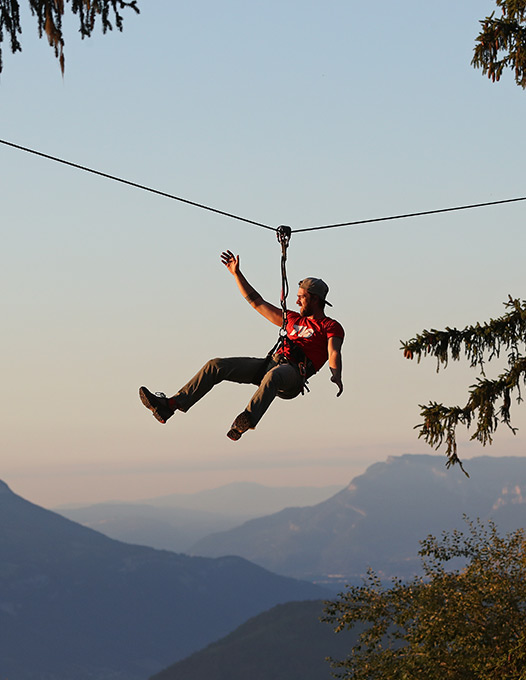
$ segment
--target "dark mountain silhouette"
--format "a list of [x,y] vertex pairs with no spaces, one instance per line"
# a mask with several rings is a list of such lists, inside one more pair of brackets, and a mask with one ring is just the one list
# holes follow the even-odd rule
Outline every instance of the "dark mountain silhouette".
[[280,577],[237,557],[216,559],[196,558],[118,542],[28,502],[12,492],[0,481],[0,678],[18,680],[140,680],[230,632],[248,618],[279,603],[323,597],[323,591],[310,584]]
[[330,656],[336,659],[343,659],[349,654],[357,635],[355,631],[336,634],[330,625],[319,621],[324,606],[322,601],[287,603],[276,607],[249,620],[226,637],[155,675],[152,680],[331,680],[331,668],[325,657]]
[[192,547],[192,553],[210,556],[237,554],[276,572],[316,581],[338,583],[359,581],[369,565],[384,575],[408,576],[419,570],[418,542],[429,534],[439,535],[445,530],[463,527],[463,513],[474,519],[493,518],[503,532],[526,525],[526,459],[481,457],[467,461],[469,480],[457,466],[446,471],[441,458],[433,455],[405,455],[372,465],[363,475],[354,479],[348,487],[329,499],[312,507],[287,509],[267,517],[252,520],[237,528],[205,538]]
[[272,487],[246,482],[239,482],[222,486],[218,488],[189,494],[178,493],[151,499],[147,501],[131,503],[114,502],[80,506],[55,508],[57,512],[72,520],[101,532],[110,537],[127,542],[185,553],[194,543],[207,535],[235,527],[252,518],[276,512],[286,507],[312,505],[333,495],[342,487]]

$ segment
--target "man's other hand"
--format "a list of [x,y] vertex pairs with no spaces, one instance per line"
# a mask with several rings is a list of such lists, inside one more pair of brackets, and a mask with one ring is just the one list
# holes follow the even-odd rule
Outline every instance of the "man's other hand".
[[228,250],[221,253],[221,261],[233,275],[239,273],[239,262],[240,260],[239,255],[235,256],[231,251]]

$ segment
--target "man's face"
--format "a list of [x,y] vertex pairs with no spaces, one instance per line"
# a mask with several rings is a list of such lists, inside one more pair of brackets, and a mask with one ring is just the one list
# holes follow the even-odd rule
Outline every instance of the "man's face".
[[299,312],[301,316],[310,316],[314,313],[312,296],[307,291],[300,287],[298,291],[296,304],[300,307]]

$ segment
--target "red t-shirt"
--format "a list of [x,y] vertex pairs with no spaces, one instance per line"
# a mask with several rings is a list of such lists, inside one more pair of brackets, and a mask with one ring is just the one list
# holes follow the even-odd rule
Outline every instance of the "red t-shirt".
[[[344,330],[339,322],[328,317],[324,317],[321,319],[314,319],[302,316],[298,313],[293,311],[287,311],[287,336],[297,345],[303,350],[305,354],[312,362],[316,371],[318,371],[328,359],[328,338],[333,337],[344,338]],[[285,348],[285,355],[289,354]]]

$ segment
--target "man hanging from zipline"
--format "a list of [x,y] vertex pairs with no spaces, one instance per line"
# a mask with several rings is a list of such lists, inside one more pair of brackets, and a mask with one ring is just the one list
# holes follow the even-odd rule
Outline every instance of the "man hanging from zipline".
[[171,398],[162,393],[152,393],[145,387],[140,388],[139,395],[142,402],[160,423],[164,423],[177,411],[186,412],[217,384],[225,380],[242,384],[254,384],[259,386],[243,412],[236,417],[227,436],[236,442],[248,429],[254,429],[276,396],[286,399],[291,399],[304,392],[306,381],[328,361],[331,374],[330,380],[338,387],[337,398],[343,393],[341,349],[344,337],[344,330],[340,323],[325,315],[325,305],[333,306],[325,299],[329,288],[323,280],[311,277],[300,280],[297,298],[298,312],[279,308],[267,302],[248,282],[240,270],[240,259],[230,251],[221,253],[221,260],[233,276],[241,293],[253,308],[273,324],[281,326],[283,333],[277,347],[265,358],[240,357],[228,358],[216,358],[208,361],[194,377]]

